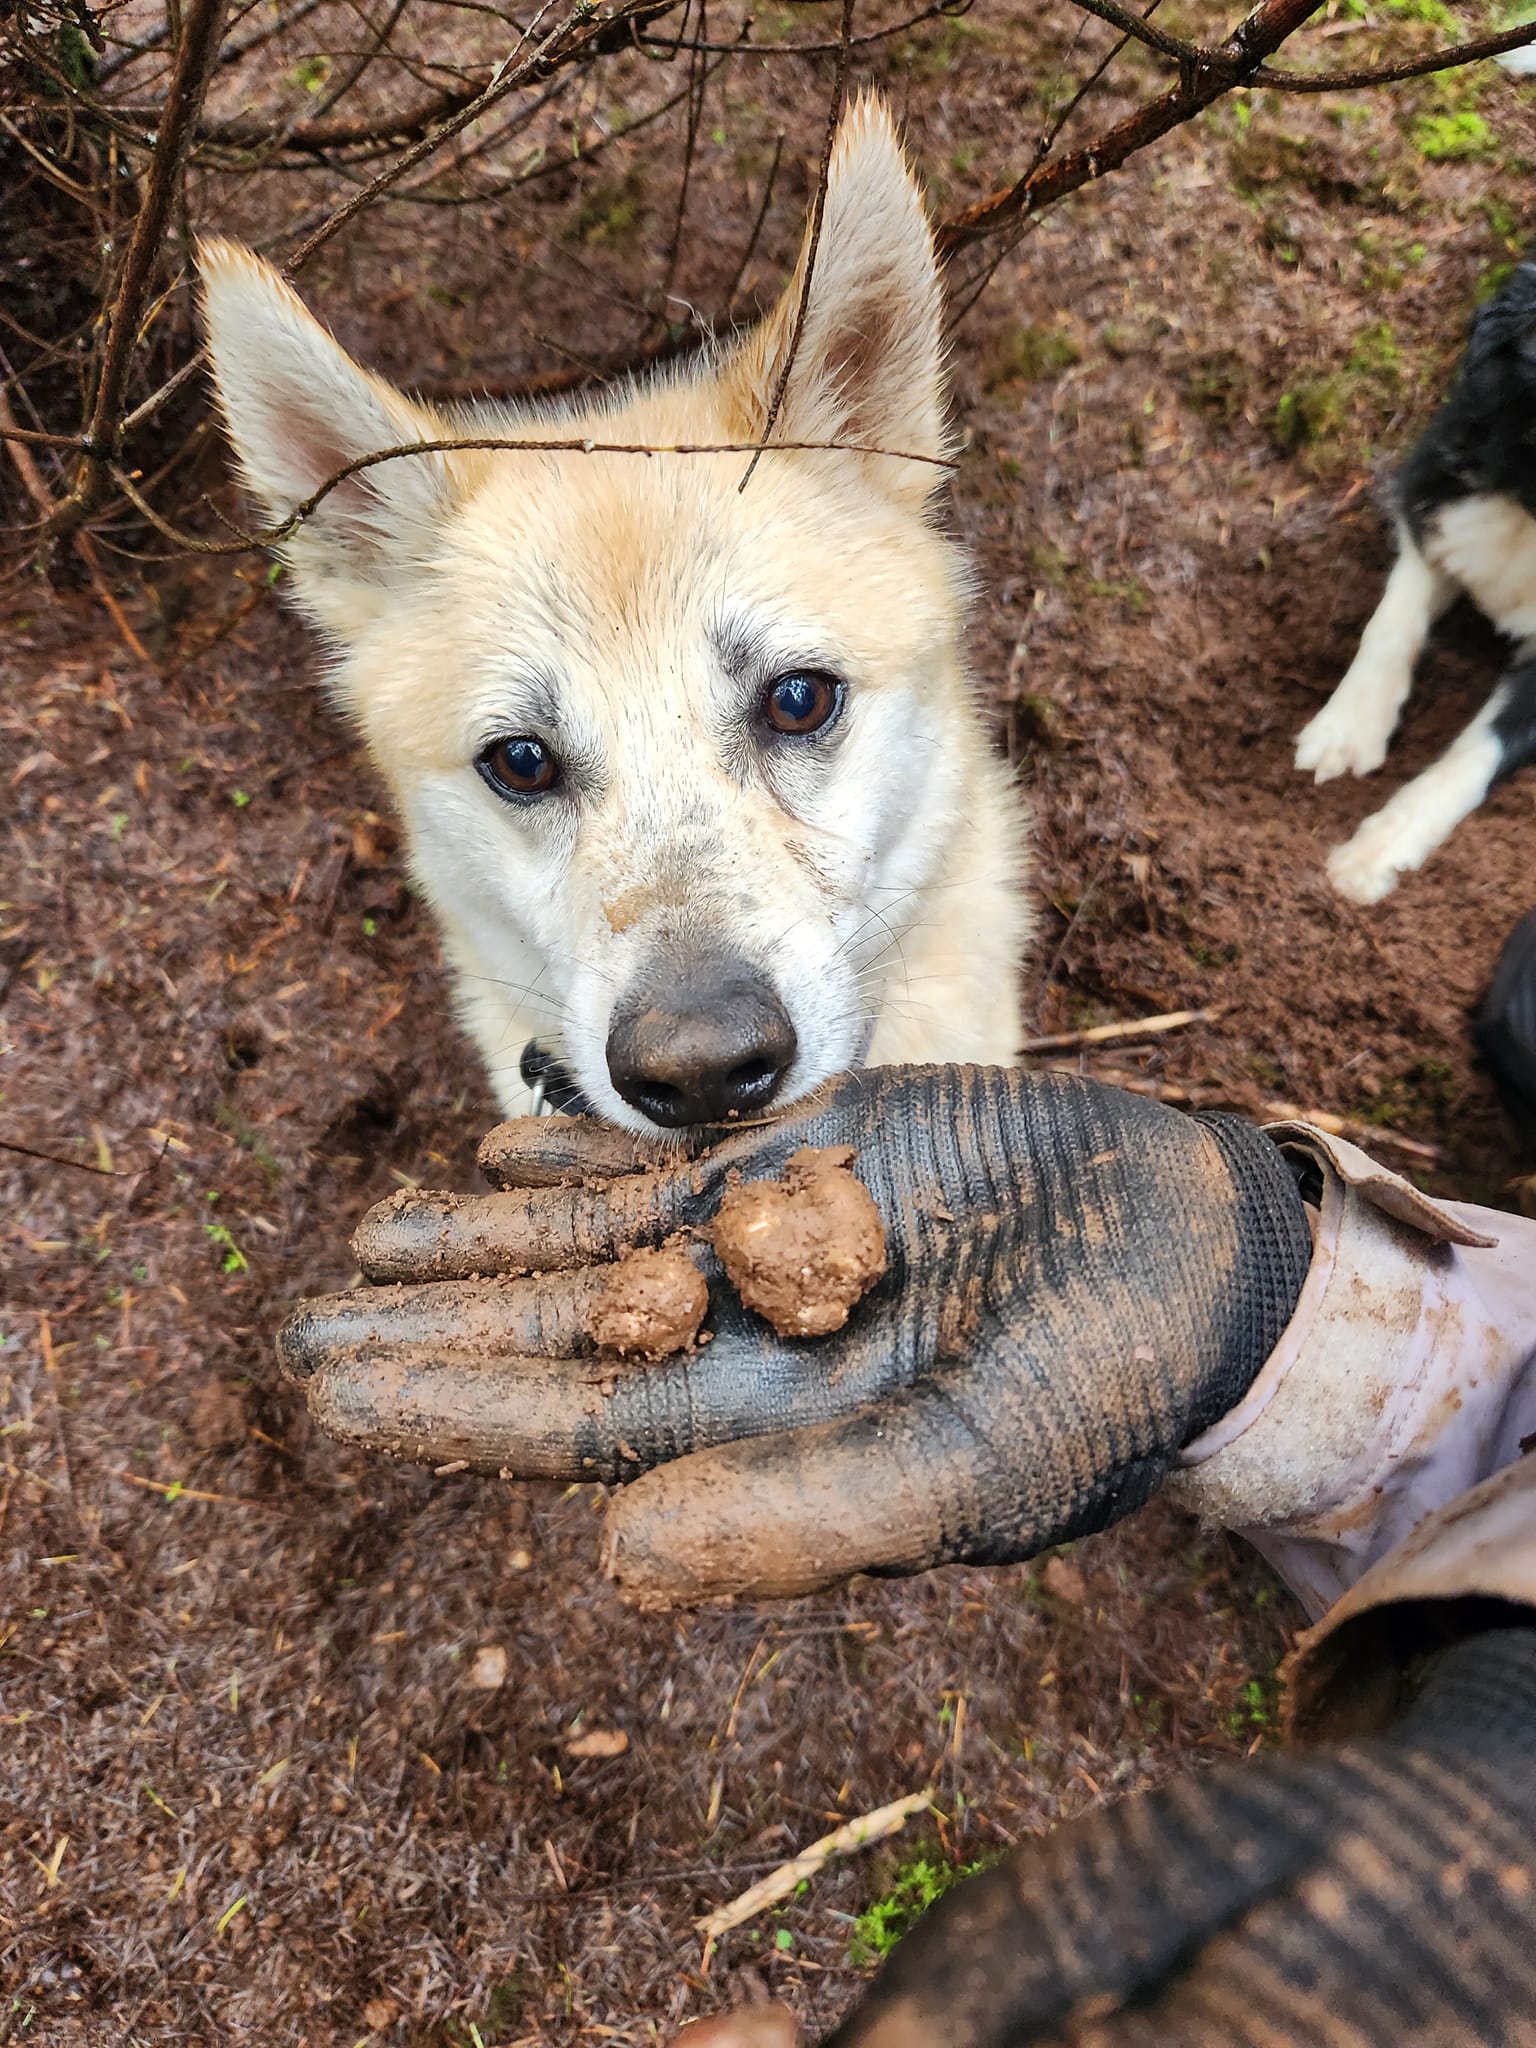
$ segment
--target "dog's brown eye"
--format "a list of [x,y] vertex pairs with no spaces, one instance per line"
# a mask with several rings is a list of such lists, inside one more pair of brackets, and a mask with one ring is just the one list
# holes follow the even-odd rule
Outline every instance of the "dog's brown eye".
[[536,737],[524,735],[496,741],[477,758],[476,765],[483,778],[502,797],[517,799],[543,795],[555,787],[560,777],[559,763],[550,749]]
[[785,735],[806,736],[820,731],[832,721],[842,705],[843,686],[833,677],[818,670],[792,672],[776,679],[769,687],[763,699],[763,715],[765,722],[772,731]]

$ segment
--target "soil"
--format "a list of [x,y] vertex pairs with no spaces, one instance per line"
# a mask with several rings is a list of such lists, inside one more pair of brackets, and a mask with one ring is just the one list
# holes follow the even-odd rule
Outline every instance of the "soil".
[[712,1243],[744,1305],[764,1317],[782,1337],[819,1337],[843,1328],[852,1307],[886,1271],[884,1227],[871,1195],[853,1173],[854,1148],[838,1146],[824,1148],[802,1147],[792,1155],[776,1181],[735,1182],[727,1188],[709,1231]]
[[708,1306],[708,1290],[702,1275],[681,1247],[634,1250],[613,1264],[589,1317],[590,1334],[600,1349],[642,1359],[657,1360],[688,1348],[696,1338]]
[[[348,1232],[397,1185],[472,1189],[475,1139],[495,1119],[371,766],[325,705],[315,648],[254,565],[144,564],[102,553],[155,667],[138,660],[86,592],[13,581],[3,593],[0,1137],[5,1144],[0,1382],[0,1981],[47,2048],[447,2048],[651,2042],[681,2019],[772,1990],[822,2027],[858,1992],[851,1921],[914,1853],[967,1864],[1158,1780],[1271,1739],[1277,1664],[1300,1616],[1254,1556],[1158,1507],[1071,1551],[1072,1568],[954,1569],[781,1605],[660,1620],[628,1612],[595,1571],[602,1493],[397,1468],[321,1440],[274,1366],[271,1335],[296,1296],[349,1284]],[[1200,1007],[1210,1020],[1141,1052],[1101,1049],[1086,1065],[1256,1111],[1276,1097],[1414,1137],[1433,1160],[1384,1155],[1443,1192],[1509,1204],[1528,1169],[1468,1048],[1465,1016],[1532,889],[1532,777],[1514,777],[1379,909],[1356,909],[1326,887],[1325,851],[1440,750],[1486,699],[1500,650],[1465,608],[1442,623],[1386,769],[1318,790],[1291,769],[1293,738],[1346,667],[1392,555],[1377,492],[1386,459],[1428,414],[1480,279],[1528,232],[1536,100],[1478,66],[1460,77],[1490,140],[1466,155],[1428,154],[1442,87],[1423,80],[1379,96],[1229,102],[1042,221],[956,334],[959,415],[968,437],[951,516],[977,557],[976,682],[1030,802],[1041,930],[1026,976],[1033,1030]],[[515,216],[379,209],[331,245],[305,285],[348,342],[403,379],[498,373],[550,360],[542,334],[589,359],[634,345],[637,279],[653,279],[675,196],[677,129],[661,126],[633,238],[590,226],[607,159],[537,185]],[[895,98],[939,199],[959,205],[1001,181],[1043,119],[1028,82],[1087,69],[1065,9],[972,13],[859,55]],[[775,102],[748,63],[712,73],[675,293],[717,307],[739,261],[780,124],[785,166],[741,303],[781,280],[800,230],[827,73],[801,59],[804,80]],[[832,1826],[930,1783],[935,1814],[725,1941],[705,1971],[692,1921]],[[1357,25],[1342,17],[1296,61],[1353,61]],[[1136,55],[1098,107],[1109,118],[1160,76]],[[593,1726],[629,1734],[622,1755],[574,1755],[567,1742]],[[271,224],[297,205],[274,173]]]

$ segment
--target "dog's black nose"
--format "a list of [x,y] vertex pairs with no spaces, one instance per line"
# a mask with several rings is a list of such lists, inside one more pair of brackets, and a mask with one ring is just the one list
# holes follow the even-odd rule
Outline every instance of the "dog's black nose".
[[615,1014],[605,1050],[610,1077],[621,1098],[656,1124],[667,1127],[720,1122],[767,1107],[796,1055],[796,1030],[776,995],[753,971],[737,961],[674,979]]

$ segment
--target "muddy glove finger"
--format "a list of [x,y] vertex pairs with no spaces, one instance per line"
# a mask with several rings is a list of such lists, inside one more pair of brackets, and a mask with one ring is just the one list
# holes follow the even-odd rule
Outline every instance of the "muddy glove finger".
[[494,1128],[481,1140],[476,1161],[485,1178],[497,1189],[535,1188],[607,1180],[659,1164],[660,1150],[637,1136],[593,1117],[542,1116],[512,1119]]
[[287,1379],[306,1382],[320,1366],[352,1352],[381,1346],[428,1349],[441,1359],[480,1359],[492,1354],[574,1358],[595,1349],[588,1332],[592,1312],[607,1283],[604,1269],[587,1269],[520,1280],[442,1282],[416,1286],[388,1286],[308,1299],[299,1303],[277,1335],[278,1358]]
[[[523,1477],[617,1481],[736,1437],[845,1415],[912,1377],[911,1355],[896,1344],[866,1344],[842,1354],[836,1344],[784,1347],[717,1289],[713,1342],[654,1364],[597,1354],[583,1333],[578,1354],[563,1358],[512,1352],[504,1342],[486,1342],[477,1358],[452,1327],[446,1342],[366,1342],[337,1347],[321,1324],[318,1340],[286,1339],[285,1370],[306,1380],[310,1413],[327,1433],[367,1448],[429,1464],[461,1462],[474,1469]],[[350,1334],[357,1328],[343,1308],[340,1327]],[[585,1288],[601,1276],[565,1276]],[[482,1319],[491,1312],[477,1298],[473,1312]],[[286,1365],[289,1351],[302,1360],[297,1370]]]
[[687,1183],[654,1172],[620,1176],[603,1185],[560,1185],[471,1196],[403,1191],[376,1205],[360,1222],[351,1247],[361,1271],[372,1281],[431,1281],[566,1270],[600,1262],[632,1244],[656,1244],[683,1225],[694,1205]]

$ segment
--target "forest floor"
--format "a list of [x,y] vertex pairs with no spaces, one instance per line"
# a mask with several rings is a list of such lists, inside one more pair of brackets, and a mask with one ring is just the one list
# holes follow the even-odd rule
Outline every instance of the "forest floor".
[[[475,1139],[494,1118],[373,768],[323,704],[312,642],[252,567],[168,570],[120,599],[155,660],[140,662],[86,592],[10,584],[3,624],[0,1138],[78,1165],[1,1153],[0,1472],[0,1970],[18,2039],[66,2048],[243,2043],[446,2048],[658,2039],[678,2020],[769,1989],[821,2025],[846,2006],[869,1967],[855,1924],[871,1903],[1003,1850],[1096,1804],[1269,1739],[1294,1605],[1251,1554],[1160,1509],[1041,1565],[854,1586],[787,1606],[658,1620],[627,1612],[595,1571],[601,1493],[387,1468],[318,1439],[273,1365],[272,1332],[297,1294],[348,1283],[347,1234],[370,1202],[409,1182],[471,1187]],[[1442,625],[1386,770],[1318,790],[1291,768],[1293,739],[1345,668],[1391,557],[1382,467],[1429,412],[1477,291],[1517,250],[1536,145],[1536,98],[1490,69],[1377,97],[1227,103],[1042,222],[958,330],[955,367],[966,448],[953,509],[979,567],[974,669],[1031,811],[1041,932],[1027,975],[1032,1032],[1194,1007],[1220,1013],[1199,1027],[1088,1065],[1258,1114],[1280,1100],[1382,1132],[1385,1158],[1440,1190],[1512,1206],[1522,1162],[1470,1054],[1465,1022],[1509,929],[1534,898],[1532,780],[1516,777],[1379,909],[1347,905],[1324,882],[1323,855],[1481,706],[1499,661],[1493,635],[1462,609]],[[556,315],[494,281],[479,230],[446,213],[424,241],[415,218],[317,269],[314,296],[348,343],[404,382],[524,368]],[[972,198],[1014,151],[1033,26],[1026,7],[949,23],[916,58],[891,45],[871,65],[905,110],[914,156],[947,203]],[[842,1820],[927,1785],[935,1813],[702,1955],[693,1920]],[[707,154],[678,289],[708,304],[742,243],[729,169],[773,124],[733,71],[714,84],[707,119],[740,148]],[[664,198],[572,173],[540,189],[543,227],[584,255],[660,232]],[[808,183],[787,177],[751,285],[769,293],[791,254]],[[594,297],[582,348],[620,347],[623,309]],[[814,162],[823,67],[785,146]],[[477,1688],[477,1649],[505,1652],[505,1682]],[[593,1729],[627,1737],[620,1754],[572,1753]]]

